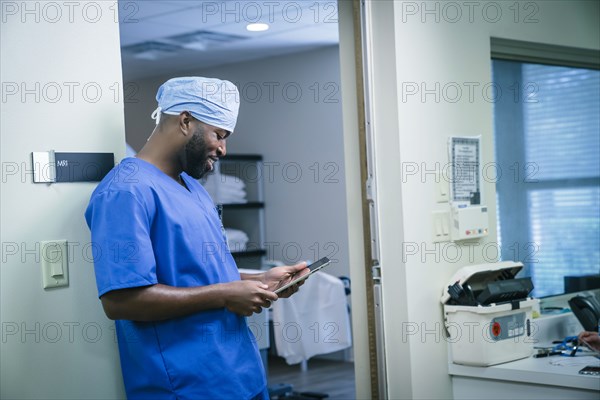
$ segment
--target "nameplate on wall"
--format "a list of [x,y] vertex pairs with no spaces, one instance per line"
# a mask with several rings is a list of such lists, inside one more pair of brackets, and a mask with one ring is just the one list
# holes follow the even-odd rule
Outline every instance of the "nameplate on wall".
[[34,183],[87,182],[94,182],[101,181],[114,166],[114,153],[70,153],[62,152],[48,151],[46,152],[32,152],[32,169],[34,174],[33,179]]

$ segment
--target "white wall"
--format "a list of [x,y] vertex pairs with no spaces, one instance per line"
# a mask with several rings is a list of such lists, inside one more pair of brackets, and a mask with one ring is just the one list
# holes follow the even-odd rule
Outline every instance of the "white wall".
[[[326,272],[336,276],[349,274],[347,222],[340,83],[339,52],[337,45],[306,52],[188,72],[188,74],[227,79],[237,84],[241,95],[240,112],[235,132],[226,143],[229,154],[246,153],[263,155],[266,166],[263,172],[265,193],[266,242],[271,243],[269,257],[289,263],[304,259],[314,259],[326,256],[339,261]],[[155,95],[160,85],[172,75],[158,78],[126,83],[139,90],[135,96],[136,102],[125,102],[127,141],[139,150],[153,128],[153,122],[149,117],[156,106]]]
[[[95,183],[32,184],[30,152],[52,150],[67,152],[114,152],[117,160],[124,156],[124,128],[122,100],[114,95],[122,96],[118,25],[110,2],[79,2],[71,4],[36,2],[2,2],[1,53],[2,108],[1,129],[2,182],[1,203],[2,265],[0,271],[0,304],[2,327],[0,367],[0,397],[8,399],[49,399],[124,398],[113,323],[104,316],[97,294],[89,246],[90,238],[83,214]],[[39,241],[66,238],[70,243],[69,287],[42,290],[39,248]]]
[[[489,206],[491,230],[489,237],[480,241],[472,255],[464,245],[458,258],[452,249],[432,244],[431,211],[448,209],[434,200],[435,179],[433,174],[424,175],[424,169],[433,170],[436,164],[447,164],[447,137],[454,135],[482,135],[482,163],[494,162],[493,141],[493,105],[480,89],[491,81],[490,37],[496,37],[594,49],[600,49],[599,3],[589,1],[524,1],[517,4],[520,13],[515,17],[514,2],[471,2],[472,15],[464,2],[451,2],[462,9],[461,18],[443,2],[396,2],[371,2],[375,12],[372,21],[375,37],[373,44],[376,75],[374,92],[376,145],[380,203],[381,253],[386,341],[387,379],[390,398],[451,398],[451,383],[447,371],[447,347],[442,334],[442,311],[439,301],[443,289],[451,275],[462,266],[490,261],[497,240],[494,185],[490,180],[483,184],[484,202]],[[432,93],[423,99],[420,94],[408,97],[404,91],[407,83],[424,84],[435,93],[435,85],[439,82],[438,101]],[[465,90],[457,102],[452,93],[445,97],[442,88],[447,84],[457,84]],[[403,174],[406,168],[415,164],[419,170],[416,175]],[[466,87],[472,82],[479,85],[470,99]],[[413,244],[417,246],[417,254],[408,254],[405,250]],[[488,243],[492,243],[487,254],[481,250]],[[440,17],[438,22],[435,14],[436,6]],[[424,7],[434,12],[425,14]],[[498,18],[498,7],[502,13]]]

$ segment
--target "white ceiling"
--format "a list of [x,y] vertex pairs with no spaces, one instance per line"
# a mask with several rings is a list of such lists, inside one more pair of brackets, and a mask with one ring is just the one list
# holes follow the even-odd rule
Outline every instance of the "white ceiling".
[[[128,81],[166,74],[193,72],[200,68],[233,63],[302,51],[338,43],[337,4],[336,0],[297,0],[293,1],[269,0],[227,0],[213,1],[177,0],[173,1],[159,0],[119,0],[119,16],[124,80]],[[173,36],[191,33],[199,30],[241,36],[243,39],[201,50],[193,50],[182,48],[153,60],[138,59],[127,51],[127,47],[150,41],[180,45],[179,41],[167,39]],[[245,27],[251,22],[269,22],[270,29],[263,32],[248,32]]]

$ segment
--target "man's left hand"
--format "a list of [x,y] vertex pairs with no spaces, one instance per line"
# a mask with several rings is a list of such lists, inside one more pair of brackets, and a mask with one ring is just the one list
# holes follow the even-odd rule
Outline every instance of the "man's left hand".
[[[285,266],[275,267],[267,271],[261,276],[261,280],[263,283],[268,285],[268,290],[274,291],[278,288],[283,286],[291,281],[309,273],[306,262],[302,262],[291,266]],[[278,294],[278,298],[287,298],[299,290],[299,288],[305,281],[304,279],[298,283],[293,285],[289,288]]]

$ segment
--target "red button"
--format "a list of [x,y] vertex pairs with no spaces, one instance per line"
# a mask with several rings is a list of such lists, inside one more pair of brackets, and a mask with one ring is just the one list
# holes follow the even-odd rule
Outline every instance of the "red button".
[[501,326],[498,322],[494,322],[492,326],[492,332],[493,336],[497,337],[498,336],[501,334]]

